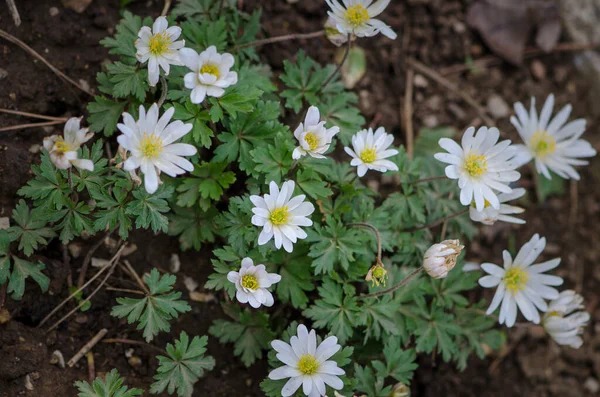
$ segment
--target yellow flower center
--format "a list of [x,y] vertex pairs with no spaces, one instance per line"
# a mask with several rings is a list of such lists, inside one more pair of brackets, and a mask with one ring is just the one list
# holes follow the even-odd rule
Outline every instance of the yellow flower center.
[[259,288],[259,285],[257,277],[253,275],[249,274],[242,276],[241,286],[243,287],[254,291],[255,290]]
[[468,174],[473,177],[479,177],[483,175],[487,170],[487,163],[484,155],[470,154],[465,160],[464,167]]
[[[487,208],[491,206],[491,203],[486,199],[484,199],[484,208]],[[475,208],[476,208],[476,202],[473,200],[471,204],[472,207]]]
[[305,375],[312,375],[316,373],[319,369],[319,363],[313,355],[309,354],[306,354],[301,356],[298,362],[298,370]]
[[144,158],[152,159],[157,158],[163,149],[163,143],[161,139],[154,134],[150,135],[145,132],[140,144],[140,150]]
[[310,150],[313,151],[316,149],[319,143],[319,139],[318,138],[314,133],[310,132],[305,135],[305,141],[309,147]]
[[55,149],[61,153],[65,153],[69,151],[73,150],[73,149],[72,145],[62,140],[55,142]]
[[154,35],[150,38],[149,43],[149,50],[151,54],[156,55],[161,55],[166,53],[170,51],[169,47],[172,43],[170,36],[166,32],[162,32]]
[[217,65],[211,63],[207,63],[202,66],[200,70],[200,74],[202,74],[207,73],[216,76],[218,79],[220,76],[219,70]]
[[287,205],[283,207],[274,210],[270,213],[269,218],[270,222],[274,225],[280,225],[287,224],[290,216]]
[[359,27],[369,20],[369,15],[367,9],[363,5],[357,4],[347,8],[346,15],[346,19],[349,24],[354,27]]
[[547,318],[555,316],[562,316],[562,314],[560,312],[556,311],[553,311],[546,313],[545,317],[546,316]]
[[373,148],[366,148],[361,152],[360,157],[360,159],[365,163],[371,163],[376,160],[377,156],[376,150]]
[[530,146],[534,151],[538,157],[544,157],[553,153],[556,151],[556,141],[554,137],[546,131],[539,130],[533,134],[530,140]]
[[526,285],[529,278],[529,274],[521,267],[515,266],[505,272],[504,278],[504,282],[506,287],[513,295],[520,291],[524,290]]

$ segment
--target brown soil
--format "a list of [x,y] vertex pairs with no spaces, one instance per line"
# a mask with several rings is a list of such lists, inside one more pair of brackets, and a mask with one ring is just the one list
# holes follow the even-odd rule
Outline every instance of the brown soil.
[[[62,369],[49,363],[52,352],[59,349],[67,360],[101,328],[109,329],[109,337],[141,339],[133,327],[108,315],[117,294],[102,290],[97,296],[90,311],[74,316],[48,335],[34,326],[67,295],[67,276],[77,277],[82,256],[64,264],[60,244],[54,242],[39,254],[46,264],[51,281],[50,291],[41,298],[38,290],[29,283],[22,302],[6,301],[12,320],[0,327],[0,396],[35,395],[42,397],[77,395],[72,382],[89,378],[85,358],[73,368]],[[432,357],[422,357],[412,388],[415,396],[592,396],[589,385],[600,378],[600,337],[595,323],[586,331],[584,347],[577,351],[556,346],[535,329],[516,328],[510,331],[506,352],[480,360],[473,357],[467,370],[462,373]],[[368,73],[356,88],[361,98],[360,107],[366,118],[384,126],[403,140],[400,113],[405,87],[406,57],[412,56],[438,71],[490,54],[477,35],[466,26],[465,15],[470,0],[409,0],[392,4],[383,17],[400,35],[395,42],[380,36],[358,42],[368,53]],[[506,225],[482,228],[480,237],[469,246],[468,259],[497,262],[510,237],[518,247],[536,231],[546,236],[549,242],[545,257],[562,256],[563,262],[557,273],[566,279],[566,286],[583,292],[593,319],[599,317],[598,300],[600,250],[593,244],[599,235],[600,203],[600,160],[596,159],[582,171],[582,181],[570,195],[554,197],[539,206],[533,198],[525,216],[528,223],[520,228]],[[23,40],[76,81],[85,80],[93,89],[97,72],[109,54],[97,41],[112,33],[120,13],[115,1],[95,0],[81,15],[64,7],[56,0],[18,1],[23,23],[16,29],[4,5],[0,3],[0,27]],[[502,64],[474,74],[456,74],[449,77],[484,106],[491,94],[498,94],[509,103],[555,92],[558,103],[572,102],[575,116],[588,118],[589,125],[586,137],[600,150],[600,135],[596,121],[590,118],[595,102],[587,100],[588,84],[577,76],[570,54],[551,54],[535,58],[546,71],[546,76],[533,77],[530,60],[521,68]],[[0,79],[0,107],[57,116],[84,115],[88,96],[60,80],[49,69],[12,44],[0,40],[0,68],[8,73]],[[40,156],[30,150],[54,130],[39,128],[0,133],[0,216],[8,216],[17,200],[16,191],[30,178],[29,167]],[[268,371],[260,363],[246,370],[233,355],[231,347],[218,345],[213,339],[208,352],[215,357],[218,366],[196,385],[194,396],[261,396],[258,384]],[[476,112],[457,96],[429,80],[426,86],[415,86],[414,115],[415,130],[427,125],[454,125],[460,130],[469,125],[481,123]],[[303,0],[292,6],[284,1],[245,0],[242,5],[247,11],[262,3],[265,37],[295,32],[319,31],[326,6],[319,0]],[[93,349],[97,374],[117,368],[130,385],[147,389],[156,366],[155,352],[145,347],[101,343]],[[140,273],[155,267],[168,268],[170,254],[180,251],[175,239],[138,231],[131,236],[139,250],[127,257]],[[322,38],[298,43],[286,42],[260,48],[261,57],[276,70],[301,47],[321,62],[333,62],[335,50]],[[172,335],[184,329],[190,334],[205,334],[213,319],[224,316],[218,302],[204,303],[191,302],[193,310],[173,323]],[[184,292],[183,276],[189,276],[203,284],[211,270],[209,248],[199,252],[183,252],[177,288]],[[135,14],[157,16],[163,3],[135,2],[130,7]],[[516,133],[506,118],[497,121],[504,136],[516,139]],[[0,126],[17,125],[27,119],[0,114]],[[124,352],[131,348],[142,364],[131,367]],[[163,346],[172,339],[164,332],[157,337],[156,346]],[[24,376],[30,374],[35,390],[27,393]],[[84,253],[99,238],[81,241]],[[522,185],[532,188],[531,175],[525,174]],[[103,247],[94,256],[109,257]],[[50,16],[50,7],[58,8],[58,15]]]

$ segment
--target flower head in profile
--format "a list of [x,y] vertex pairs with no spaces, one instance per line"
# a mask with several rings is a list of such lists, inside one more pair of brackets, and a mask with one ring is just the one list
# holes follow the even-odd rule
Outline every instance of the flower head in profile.
[[80,128],[80,118],[73,117],[68,120],[64,128],[64,136],[54,135],[44,138],[43,143],[44,148],[48,151],[52,162],[58,169],[69,169],[72,165],[80,169],[93,171],[94,165],[91,160],[78,158],[78,150],[82,144],[93,138],[93,133],[88,133],[88,128]]
[[563,178],[579,180],[580,176],[573,166],[587,165],[588,161],[580,159],[595,156],[597,151],[586,141],[580,138],[584,133],[586,125],[585,119],[577,119],[568,123],[567,122],[572,109],[571,105],[567,105],[551,119],[555,100],[552,94],[546,99],[539,117],[535,105],[535,98],[531,98],[531,106],[528,114],[522,103],[518,102],[514,106],[517,117],[512,116],[511,121],[526,145],[517,145],[519,152],[519,166],[534,159],[537,172],[543,174],[546,178],[551,179],[550,170]]
[[327,20],[324,26],[326,36],[329,41],[337,47],[339,47],[344,44],[348,42],[348,35],[343,33],[338,30],[336,21],[330,16]]
[[385,287],[388,277],[387,271],[384,266],[383,263],[379,262],[370,268],[365,278],[365,281],[372,282],[373,287],[382,285]]
[[297,336],[292,336],[289,344],[279,340],[275,340],[270,344],[277,353],[276,357],[285,365],[270,372],[268,377],[273,380],[289,379],[281,391],[282,397],[290,397],[302,386],[302,390],[305,396],[314,397],[326,396],[326,384],[337,391],[343,388],[343,381],[338,377],[345,374],[344,370],[338,367],[335,361],[329,359],[342,348],[337,342],[337,337],[331,335],[318,345],[315,331],[311,329],[310,334],[304,325],[299,325],[297,329]]
[[139,108],[139,118],[136,122],[129,113],[123,113],[123,123],[116,126],[122,133],[117,139],[118,143],[130,153],[130,157],[124,162],[123,169],[129,171],[139,168],[144,175],[144,186],[147,192],[151,194],[157,190],[159,185],[159,173],[163,172],[171,177],[175,177],[188,171],[193,171],[193,164],[181,156],[193,156],[197,151],[195,147],[189,144],[174,143],[192,130],[192,124],[185,124],[179,120],[170,122],[175,110],[174,106],[170,108],[159,118],[159,110],[157,104],[153,104],[147,112],[141,104]]
[[397,35],[390,27],[380,20],[375,18],[383,12],[390,2],[390,0],[377,0],[374,2],[371,0],[343,0],[343,5],[337,0],[325,0],[331,11],[328,11],[328,15],[333,18],[339,31],[347,35],[352,34],[358,37],[371,37],[381,33],[391,39],[396,39]]
[[218,54],[215,46],[210,46],[206,50],[199,54],[191,48],[185,48],[180,51],[181,60],[191,72],[184,75],[184,84],[186,88],[192,90],[190,96],[192,103],[197,104],[202,103],[207,96],[220,98],[224,93],[226,88],[237,83],[238,79],[237,71],[230,71],[235,61],[233,56],[230,53]]
[[549,303],[548,309],[543,318],[542,323],[544,328],[553,339],[560,345],[567,345],[573,348],[580,348],[583,343],[581,336],[584,328],[590,320],[590,314],[580,309],[584,309],[583,302],[583,297],[572,290],[565,290],[560,293],[558,297]]
[[540,320],[539,310],[543,312],[547,311],[548,307],[544,299],[556,299],[559,295],[558,291],[551,287],[563,284],[563,279],[557,276],[542,274],[560,265],[560,257],[536,265],[532,265],[546,246],[546,239],[535,234],[530,241],[523,245],[514,260],[508,251],[503,251],[504,268],[491,263],[485,263],[481,265],[482,269],[489,274],[479,279],[479,284],[486,288],[498,287],[486,314],[491,314],[500,306],[499,324],[506,323],[506,327],[511,327],[515,324],[518,308],[528,321],[538,324]]
[[322,159],[326,157],[322,155],[330,148],[332,139],[339,131],[339,127],[335,126],[329,128],[325,128],[325,121],[320,120],[319,108],[312,106],[308,110],[304,122],[299,125],[294,132],[294,136],[299,141],[299,146],[295,148],[292,154],[293,159],[298,159],[307,154],[312,157]]
[[136,55],[137,60],[141,63],[148,62],[148,76],[150,85],[155,86],[159,80],[160,72],[159,67],[163,69],[167,76],[170,70],[170,65],[182,66],[178,51],[186,45],[184,40],[177,41],[182,31],[180,27],[176,26],[168,27],[168,23],[166,18],[161,16],[156,19],[152,28],[144,26],[140,29],[135,45],[137,50]]
[[455,267],[458,257],[464,248],[464,246],[460,244],[460,240],[445,240],[438,244],[434,244],[424,253],[423,266],[426,272],[434,279],[445,278],[451,270]]
[[391,161],[386,159],[399,153],[397,149],[388,149],[393,142],[394,136],[386,133],[384,127],[379,127],[375,132],[370,128],[367,130],[361,130],[352,137],[352,143],[353,149],[346,147],[343,149],[352,157],[351,166],[357,166],[357,173],[359,177],[364,176],[368,170],[375,170],[381,172],[385,172],[389,170],[394,171],[398,170],[397,165]]
[[509,183],[518,180],[520,176],[519,172],[515,171],[516,166],[511,161],[516,153],[514,146],[510,146],[511,141],[507,140],[497,143],[500,136],[498,128],[480,127],[475,135],[475,127],[470,127],[465,132],[462,138],[461,146],[451,139],[447,138],[440,138],[439,145],[449,153],[437,153],[433,156],[439,161],[450,164],[445,169],[446,176],[451,179],[457,179],[460,190],[460,202],[464,205],[470,205],[474,200],[477,211],[484,211],[486,200],[491,207],[498,210],[500,206],[500,202],[495,190],[504,193],[512,193]]
[[271,181],[269,185],[270,192],[262,197],[254,195],[249,198],[255,206],[252,210],[254,214],[251,220],[252,224],[263,228],[258,238],[258,244],[262,246],[274,238],[276,249],[283,247],[288,252],[293,252],[293,245],[299,239],[304,239],[308,235],[299,227],[312,225],[312,221],[307,217],[313,213],[315,209],[312,203],[305,201],[306,195],[299,195],[292,198],[295,186],[295,181],[290,181],[284,182],[280,190],[275,182]]
[[248,303],[254,308],[258,308],[262,305],[269,307],[273,306],[274,300],[272,295],[268,288],[277,283],[281,280],[281,276],[274,273],[268,273],[263,263],[255,267],[251,258],[245,257],[241,263],[241,268],[239,272],[234,271],[230,271],[227,276],[228,280],[235,284],[237,290],[236,295],[237,300],[241,303]]
[[486,200],[484,209],[481,211],[477,211],[473,203],[469,209],[470,219],[487,225],[492,225],[497,221],[502,221],[510,223],[521,224],[526,223],[525,220],[511,216],[515,214],[520,214],[525,211],[523,208],[506,204],[505,203],[519,198],[526,194],[526,190],[523,188],[516,188],[510,193],[503,193],[498,195],[498,199],[500,204],[499,209],[493,208]]

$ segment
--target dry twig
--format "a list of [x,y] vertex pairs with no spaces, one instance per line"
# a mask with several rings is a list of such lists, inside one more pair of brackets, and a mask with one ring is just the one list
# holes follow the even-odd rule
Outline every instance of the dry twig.
[[116,229],[112,229],[105,234],[97,243],[92,246],[86,255],[79,275],[77,285],[79,289],[84,284],[87,271],[90,261],[91,263],[92,256],[95,252],[102,244],[112,233]]
[[9,131],[22,129],[27,128],[31,128],[48,126],[52,125],[61,124],[65,122],[64,120],[55,120],[53,121],[52,121],[36,123],[20,124],[18,125],[1,128],[0,127],[0,132],[4,132]]
[[406,77],[406,87],[404,99],[403,117],[404,121],[404,126],[406,137],[406,143],[407,153],[409,160],[413,160],[414,136],[414,132],[412,119],[413,113],[413,88],[414,70],[409,67]]
[[20,26],[21,22],[21,19],[17,8],[14,0],[6,0],[9,10],[16,26]]
[[250,47],[255,47],[289,40],[293,40],[308,39],[322,36],[326,35],[324,30],[319,31],[310,33],[288,34],[289,35],[278,36],[247,43],[234,47],[230,52],[236,52],[242,49]]
[[147,295],[151,295],[150,292],[141,278],[137,273],[128,260],[124,260],[124,262],[125,266],[123,267],[126,272],[130,274],[130,275],[138,284]]
[[43,115],[32,113],[26,112],[7,109],[0,108],[0,113],[5,113],[18,115],[46,120],[59,121],[59,120],[65,122],[69,119],[65,117],[58,117]]
[[101,330],[88,342],[68,361],[67,365],[72,368],[75,364],[95,346],[109,331],[105,328]]
[[448,90],[456,94],[477,111],[479,115],[488,126],[496,126],[493,120],[487,116],[486,109],[479,104],[473,97],[461,90],[454,84],[429,67],[419,62],[412,58],[408,58],[407,63],[418,71],[436,82]]
[[102,343],[115,343],[130,344],[143,346],[151,348],[164,354],[168,353],[163,349],[145,342],[127,339],[119,338],[110,338],[102,341]]
[[73,85],[82,91],[91,96],[93,96],[93,93],[80,85],[47,61],[47,60],[34,50],[26,44],[14,36],[1,29],[0,30],[0,37],[1,37],[15,44],[23,49],[42,62],[58,76],[65,81]]

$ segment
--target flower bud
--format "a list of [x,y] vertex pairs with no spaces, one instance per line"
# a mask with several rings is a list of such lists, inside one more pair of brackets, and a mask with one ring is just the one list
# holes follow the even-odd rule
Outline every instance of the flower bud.
[[457,258],[463,250],[464,246],[460,244],[460,240],[446,240],[444,241],[433,245],[425,252],[423,266],[427,273],[432,277],[437,279],[446,277],[450,271],[456,264]]
[[330,16],[324,26],[327,39],[333,44],[338,47],[348,42],[348,35],[340,32],[337,28],[335,20]]
[[364,280],[368,281],[373,282],[373,286],[377,285],[377,286],[381,285],[385,286],[388,277],[387,272],[384,267],[382,263],[378,263],[370,268]]
[[410,397],[410,389],[404,384],[400,382],[396,384],[392,387],[392,392],[389,397]]

